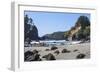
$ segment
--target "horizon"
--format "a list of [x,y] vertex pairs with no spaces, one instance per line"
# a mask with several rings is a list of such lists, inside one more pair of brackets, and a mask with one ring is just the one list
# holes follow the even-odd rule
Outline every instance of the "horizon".
[[49,34],[60,31],[61,32],[70,30],[71,27],[73,27],[80,16],[87,16],[89,19],[90,21],[90,14],[88,13],[69,13],[65,12],[67,13],[61,12],[38,12],[34,11],[36,12],[32,11],[24,11],[24,16],[27,15],[28,15],[29,18],[32,18],[34,24],[37,28],[38,29],[38,33],[39,37],[40,37],[46,34]]

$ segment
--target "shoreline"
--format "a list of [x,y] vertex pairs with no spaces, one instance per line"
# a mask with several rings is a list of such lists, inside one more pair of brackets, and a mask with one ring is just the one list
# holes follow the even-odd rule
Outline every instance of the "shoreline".
[[[90,57],[90,43],[82,43],[78,44],[73,44],[67,45],[55,46],[58,47],[57,51],[58,49],[60,53],[61,54],[57,55],[54,53],[56,50],[50,50],[51,49],[51,45],[50,47],[26,47],[24,48],[24,52],[36,50],[39,51],[40,56],[42,60],[46,60],[43,58],[42,59],[43,56],[48,54],[49,53],[53,54],[55,56],[56,60],[67,60],[76,59],[76,57],[78,54],[82,54],[81,53],[86,55],[84,59],[89,59]],[[63,49],[66,49],[70,51],[70,53],[61,53]],[[50,51],[46,51],[46,49],[50,49],[48,50]],[[76,50],[76,51],[75,52],[75,50]]]

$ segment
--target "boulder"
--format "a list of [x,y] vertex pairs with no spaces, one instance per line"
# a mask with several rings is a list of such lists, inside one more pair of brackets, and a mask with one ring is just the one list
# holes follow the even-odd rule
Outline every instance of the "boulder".
[[60,52],[59,50],[56,50],[54,53],[58,55]]
[[54,55],[50,53],[48,54],[43,56],[42,58],[45,58],[47,60],[56,60]]
[[76,58],[77,59],[81,59],[85,58],[86,55],[81,53],[77,55]]
[[35,49],[34,52],[28,51],[24,53],[24,61],[41,61],[40,54],[38,54],[38,53]]
[[43,58],[47,58],[48,55],[44,55],[44,56],[41,57]]
[[46,58],[46,60],[56,60],[54,55],[50,53],[49,53]]
[[33,49],[33,54],[37,53],[39,52],[35,49],[34,51]]
[[55,46],[53,46],[52,45],[51,50],[55,50],[59,48]]
[[63,48],[62,53],[70,53],[70,51],[66,49],[64,49]]
[[33,61],[41,61],[40,56],[40,54],[36,53],[35,53],[33,57]]
[[51,49],[45,49],[45,51],[49,51]]
[[74,52],[79,51],[76,49],[74,50],[72,51]]
[[33,54],[34,56],[33,52],[29,51],[28,51],[24,53],[24,61],[31,61],[32,59]]

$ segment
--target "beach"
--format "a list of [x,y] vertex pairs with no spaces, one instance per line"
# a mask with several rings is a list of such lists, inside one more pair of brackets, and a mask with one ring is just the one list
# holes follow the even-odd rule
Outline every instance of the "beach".
[[[90,43],[80,43],[78,44],[74,44],[62,45],[55,46],[59,49],[54,50],[51,50],[51,46],[47,47],[41,46],[43,47],[26,47],[24,48],[24,52],[30,51],[37,50],[40,55],[40,58],[43,60],[41,61],[46,60],[46,59],[42,57],[50,53],[53,54],[56,60],[67,60],[76,59],[76,57],[80,54],[84,54],[85,55],[84,59],[89,59],[90,57]],[[66,49],[70,52],[62,53],[62,52],[63,49]],[[55,53],[55,51],[59,51],[59,54]],[[46,49],[47,49],[47,50],[46,51]]]

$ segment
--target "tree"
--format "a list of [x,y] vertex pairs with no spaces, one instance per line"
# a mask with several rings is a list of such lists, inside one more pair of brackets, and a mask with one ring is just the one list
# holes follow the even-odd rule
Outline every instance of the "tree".
[[85,29],[86,26],[90,26],[90,22],[87,16],[80,16],[78,19],[77,24],[80,24],[81,25],[81,29]]
[[[35,25],[34,26],[33,19],[28,17],[28,15],[25,15],[24,20],[24,41],[26,41],[29,43],[33,40],[38,40],[38,30],[36,26]],[[27,39],[28,39],[29,40],[27,40]]]
[[[75,26],[72,27],[69,31],[65,32],[64,38],[65,37],[67,39],[69,39],[67,38],[71,36],[75,41],[75,39],[80,40],[89,40],[90,38],[90,22],[88,17],[86,16],[80,16],[77,21],[75,25]],[[79,29],[76,27],[81,27],[80,30],[79,30],[74,34],[72,35],[70,32],[74,30],[75,30]]]

